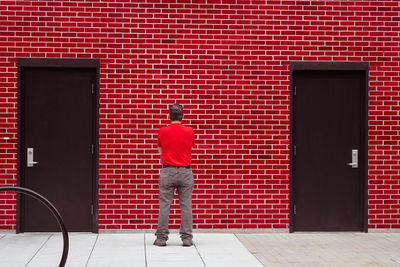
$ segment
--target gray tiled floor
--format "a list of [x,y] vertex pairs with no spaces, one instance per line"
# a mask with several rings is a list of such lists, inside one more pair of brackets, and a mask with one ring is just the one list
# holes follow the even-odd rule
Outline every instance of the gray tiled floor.
[[[122,267],[126,266],[155,267],[173,267],[235,266],[258,267],[263,266],[244,246],[234,234],[212,234],[200,233],[195,235],[195,246],[189,247],[183,247],[178,235],[171,234],[167,247],[157,247],[152,245],[156,236],[152,234],[135,234],[129,233],[115,234],[69,233],[70,249],[66,266],[82,266],[99,267],[103,266]],[[62,252],[62,236],[58,233],[31,233],[27,234],[0,234],[0,266],[14,267],[21,266],[35,267],[58,266]]]

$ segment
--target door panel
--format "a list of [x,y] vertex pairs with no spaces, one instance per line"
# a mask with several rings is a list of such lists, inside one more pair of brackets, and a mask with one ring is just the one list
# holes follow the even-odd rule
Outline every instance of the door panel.
[[[363,226],[363,179],[362,175],[364,154],[363,139],[363,111],[364,73],[355,71],[297,71],[294,75],[294,83],[296,87],[296,94],[294,98],[294,112],[293,117],[294,133],[293,142],[296,147],[296,153],[293,158],[294,177],[293,182],[293,201],[296,209],[293,222],[294,231],[361,231]],[[352,162],[352,149],[358,149],[358,169],[347,164]]]
[[[23,140],[22,158],[23,166],[23,186],[38,192],[51,201],[59,211],[69,231],[92,231],[92,220],[91,209],[93,193],[93,172],[94,161],[92,151],[92,144],[94,144],[94,104],[92,90],[92,85],[96,80],[96,69],[50,68],[24,68],[22,72]],[[49,211],[37,201],[29,198],[22,198],[22,231],[58,231],[59,227]],[[32,167],[28,167],[26,163],[26,153],[28,148],[33,148],[33,160],[39,162]]]

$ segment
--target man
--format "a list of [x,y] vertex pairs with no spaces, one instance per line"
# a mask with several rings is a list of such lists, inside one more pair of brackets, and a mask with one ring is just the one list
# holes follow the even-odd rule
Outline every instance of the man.
[[194,132],[193,128],[182,125],[183,114],[183,110],[182,106],[178,104],[174,104],[169,109],[171,123],[168,127],[163,127],[159,130],[158,141],[158,148],[161,155],[162,167],[159,180],[159,204],[160,208],[158,222],[158,227],[155,234],[157,238],[153,244],[157,246],[166,246],[169,232],[168,227],[169,215],[172,201],[174,197],[174,192],[177,188],[181,213],[181,217],[180,236],[184,246],[193,246],[192,223],[192,194],[194,183],[193,173],[191,167],[191,153],[194,142]]

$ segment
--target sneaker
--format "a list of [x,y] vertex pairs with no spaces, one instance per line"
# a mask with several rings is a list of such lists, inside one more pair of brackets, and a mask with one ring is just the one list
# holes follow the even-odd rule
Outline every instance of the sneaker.
[[192,246],[193,244],[193,243],[192,239],[184,239],[182,240],[183,246],[188,247]]
[[166,240],[164,239],[158,238],[154,241],[153,245],[158,246],[166,246]]

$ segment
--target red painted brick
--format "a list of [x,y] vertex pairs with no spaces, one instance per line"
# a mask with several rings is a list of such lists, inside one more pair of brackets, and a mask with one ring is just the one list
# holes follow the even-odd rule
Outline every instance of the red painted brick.
[[[0,114],[0,185],[16,184],[17,92],[16,57],[31,57],[101,58],[100,109],[99,229],[155,229],[157,221],[157,181],[160,167],[156,147],[157,129],[168,123],[168,106],[176,101],[184,104],[186,123],[194,127],[198,138],[193,161],[196,183],[193,199],[195,228],[205,229],[262,228],[288,228],[288,203],[289,197],[290,80],[289,63],[294,60],[370,61],[369,144],[369,228],[400,228],[399,207],[400,144],[399,131],[400,81],[397,74],[400,70],[398,12],[400,8],[396,1],[292,1],[270,0],[266,6],[264,1],[214,1],[198,0],[188,3],[177,0],[105,1],[95,4],[83,1],[45,1],[0,1]],[[0,229],[15,229],[16,198],[8,193],[0,195]],[[178,204],[175,199],[171,218],[172,228],[179,228]],[[2,136],[11,138],[4,142]]]

